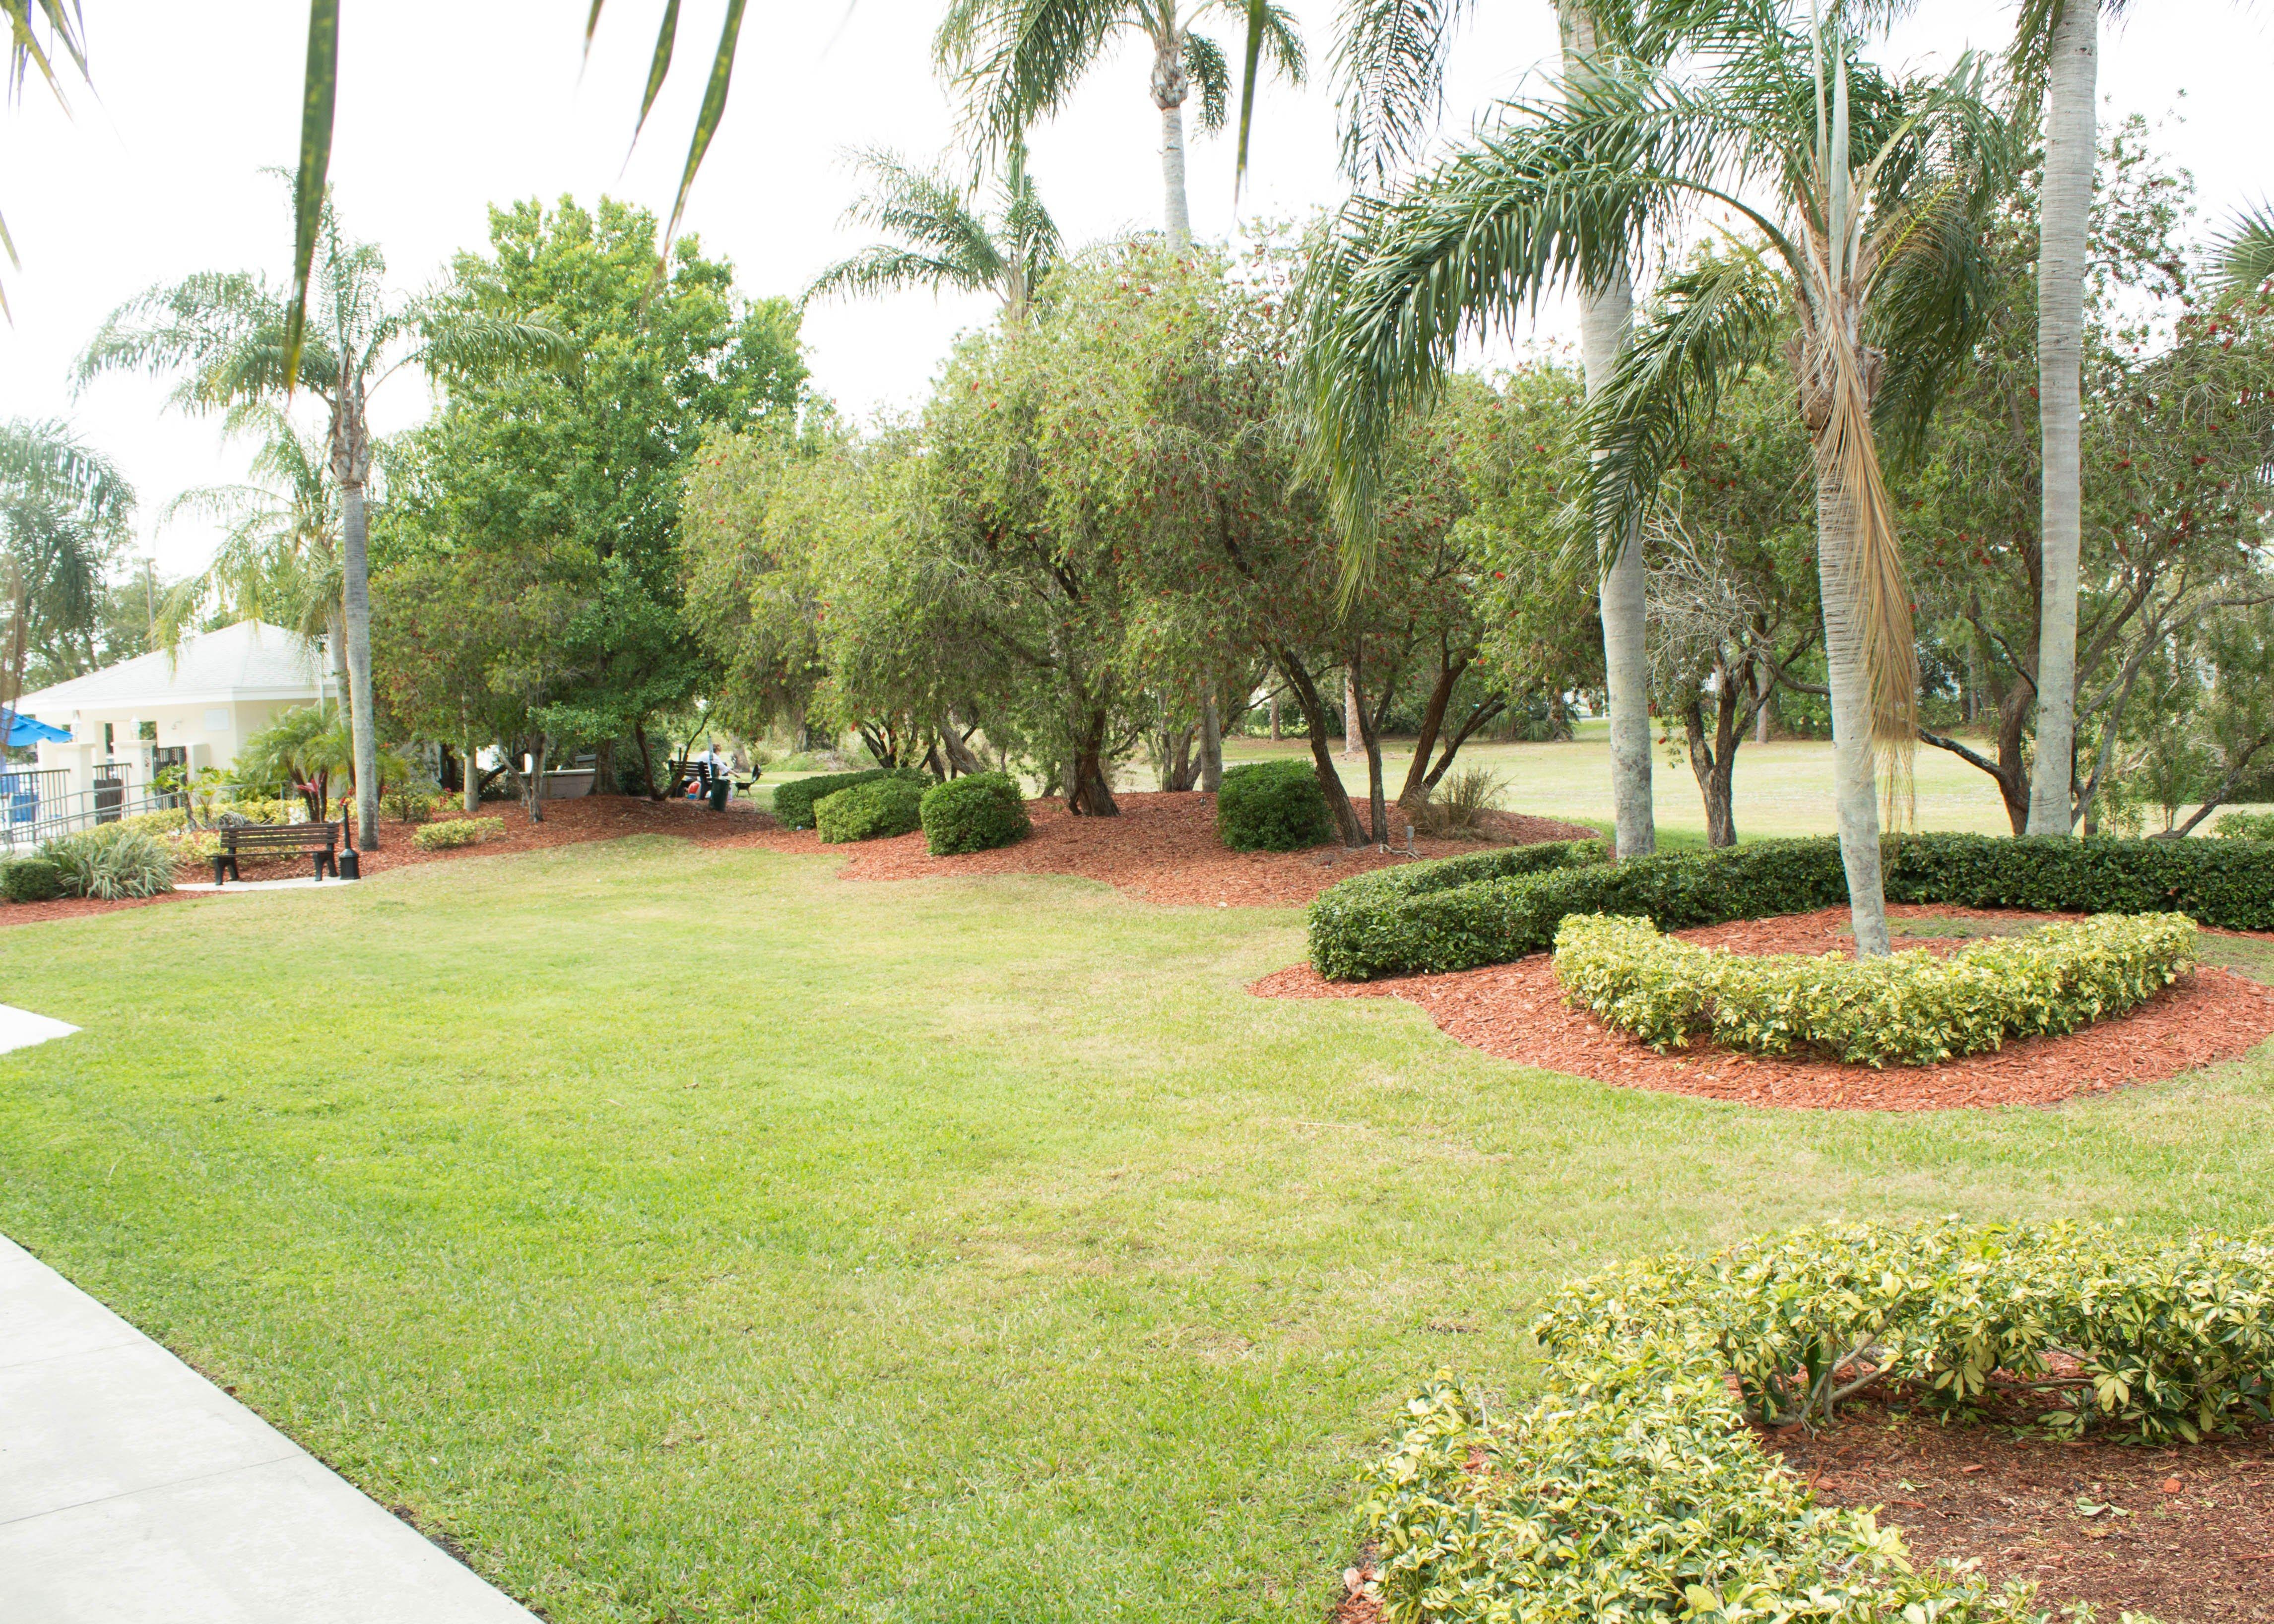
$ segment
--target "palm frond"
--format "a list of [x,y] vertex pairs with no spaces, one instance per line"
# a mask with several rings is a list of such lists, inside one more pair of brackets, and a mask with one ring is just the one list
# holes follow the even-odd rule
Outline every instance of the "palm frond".
[[929,256],[914,250],[878,243],[825,268],[805,288],[801,302],[809,303],[834,297],[866,297],[917,289],[975,291],[992,285],[992,278],[975,275],[969,265]]
[[1444,76],[1456,34],[1473,9],[1474,0],[1344,0],[1335,64],[1342,124],[1342,169],[1357,184],[1381,185],[1404,163],[1417,156],[1442,115]]
[[1713,419],[1724,390],[1749,368],[1773,361],[1791,325],[1793,289],[1752,246],[1733,242],[1662,279],[1654,304],[1636,327],[1616,372],[1590,402],[1582,424],[1593,455],[1566,521],[1574,539],[1604,538],[1604,562],[1611,561],[1659,497],[1667,473]]
[[122,519],[136,501],[133,487],[116,463],[106,455],[88,445],[64,421],[16,419],[0,425],[0,489],[11,496],[50,503],[80,515],[92,524],[109,524]]
[[299,358],[305,335],[312,267],[328,192],[328,162],[335,125],[338,56],[338,0],[311,0],[306,47],[301,134],[294,196],[295,237],[292,267],[292,290],[285,314],[282,342],[281,368],[288,390],[297,378]]
[[1038,121],[1060,110],[1086,71],[1102,57],[1114,33],[1135,20],[1126,0],[953,0],[935,37],[935,61],[965,96],[964,131],[975,152],[983,158],[997,154]]
[[2274,277],[2274,204],[2263,202],[2238,214],[2212,244],[2213,259],[2227,297],[2233,300],[2255,292]]
[[1208,37],[1188,30],[1183,36],[1182,46],[1186,72],[1201,94],[1197,124],[1200,130],[1212,133],[1222,129],[1227,117],[1231,71],[1220,47]]

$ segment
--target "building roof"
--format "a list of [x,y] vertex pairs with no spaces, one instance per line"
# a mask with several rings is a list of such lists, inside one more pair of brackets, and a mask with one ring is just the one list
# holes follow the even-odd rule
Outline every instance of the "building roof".
[[87,710],[116,710],[171,704],[224,704],[240,701],[315,698],[319,695],[318,645],[282,628],[251,620],[220,630],[185,635],[176,652],[154,651],[21,696],[19,710],[49,721]]

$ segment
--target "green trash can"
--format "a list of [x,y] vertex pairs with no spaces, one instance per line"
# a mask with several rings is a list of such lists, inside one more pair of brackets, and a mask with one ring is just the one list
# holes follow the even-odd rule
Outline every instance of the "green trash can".
[[711,809],[714,811],[723,811],[727,806],[734,787],[731,777],[722,773],[712,775],[708,786],[708,798]]

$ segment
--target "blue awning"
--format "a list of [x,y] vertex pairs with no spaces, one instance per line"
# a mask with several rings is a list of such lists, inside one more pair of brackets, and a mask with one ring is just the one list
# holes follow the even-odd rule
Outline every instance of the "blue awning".
[[4,718],[6,725],[5,744],[11,748],[27,748],[40,741],[69,742],[72,736],[68,730],[53,727],[27,716],[19,715],[0,707],[0,718]]

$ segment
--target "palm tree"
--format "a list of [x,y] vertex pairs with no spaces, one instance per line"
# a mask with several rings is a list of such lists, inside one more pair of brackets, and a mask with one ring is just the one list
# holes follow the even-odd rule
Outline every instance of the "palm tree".
[[[0,17],[4,17],[11,37],[7,48],[9,86],[17,95],[31,73],[35,71],[66,114],[70,107],[56,70],[56,56],[66,57],[84,81],[89,82],[81,19],[76,4],[67,9],[56,0],[0,0]],[[12,267],[20,268],[20,262],[4,219],[0,217],[0,245]],[[4,287],[0,287],[0,315],[12,320]]]
[[110,549],[136,500],[132,487],[109,457],[89,447],[63,422],[19,420],[0,426],[0,547],[8,566],[11,620],[3,709],[11,710],[21,693],[30,645],[29,625],[43,603],[60,610],[63,621],[91,621]]
[[1815,455],[1816,500],[1841,845],[1860,954],[1887,951],[1874,765],[1900,780],[1916,731],[1916,664],[1909,595],[1878,455],[1878,427],[1920,433],[1941,383],[1971,342],[1988,274],[1978,226],[2016,161],[2009,131],[1989,103],[1984,64],[1969,56],[1941,79],[1896,79],[1859,60],[1854,36],[1835,25],[1796,26],[1775,0],[1735,0],[1675,70],[1623,56],[1589,60],[1556,100],[1512,105],[1510,121],[1462,149],[1401,196],[1361,215],[1335,254],[1336,297],[1321,311],[1311,366],[1315,430],[1345,519],[1367,510],[1373,469],[1397,414],[1429,398],[1465,327],[1512,320],[1555,286],[1605,287],[1639,235],[1732,217],[1750,233],[1661,283],[1660,305],[1589,410],[1595,446],[1582,508],[1596,536],[1626,538],[1730,375],[1773,356],[1782,332]]
[[871,177],[868,188],[847,211],[846,219],[890,234],[894,240],[877,243],[820,272],[803,294],[804,301],[842,295],[864,296],[916,289],[996,292],[1010,321],[1021,322],[1033,294],[1061,253],[1059,233],[1025,169],[1025,147],[1013,144],[998,213],[991,222],[977,208],[972,188],[958,184],[939,170],[918,170],[892,152],[877,149],[855,154],[856,164]]
[[1186,184],[1183,108],[1195,85],[1201,92],[1200,124],[1206,131],[1222,128],[1227,110],[1231,75],[1222,49],[1193,25],[1209,11],[1249,14],[1261,53],[1288,82],[1300,85],[1305,72],[1304,49],[1290,11],[1269,0],[953,0],[934,41],[937,63],[966,91],[974,143],[983,153],[1015,146],[1034,122],[1061,109],[1087,72],[1104,57],[1120,34],[1134,32],[1152,46],[1151,94],[1161,115],[1165,231],[1173,251],[1183,253],[1192,245]]
[[249,470],[255,483],[195,488],[179,494],[160,513],[162,524],[184,514],[199,515],[222,525],[222,538],[207,568],[171,588],[154,615],[154,636],[170,650],[194,623],[215,613],[279,624],[307,639],[326,641],[343,695],[351,691],[346,662],[340,502],[323,440],[300,432],[282,410],[264,403],[240,413],[241,425],[264,436]]
[[442,378],[514,363],[565,365],[574,358],[566,337],[551,328],[431,299],[392,297],[384,288],[385,261],[377,245],[348,239],[326,206],[312,287],[313,322],[291,365],[292,297],[256,273],[204,273],[169,287],[153,287],[114,312],[79,360],[80,385],[106,372],[132,370],[183,374],[171,401],[185,411],[223,413],[233,423],[250,411],[274,408],[304,389],[327,408],[326,450],[341,504],[343,605],[358,790],[358,838],[370,850],[378,846],[376,747],[370,667],[370,613],[365,500],[374,452],[367,406],[373,392],[402,372],[416,369]]
[[2236,214],[2226,232],[2213,244],[2214,257],[2225,298],[2232,301],[2256,292],[2274,277],[2274,205],[2263,203]]
[[2089,221],[2097,154],[2095,101],[2099,11],[2119,10],[2122,0],[2024,0],[2014,56],[2027,78],[2042,77],[2044,87],[2044,156],[2038,270],[2038,402],[2041,445],[2041,628],[2037,665],[2037,719],[2027,833],[2067,836],[2073,830],[2077,623],[2082,523],[2081,385]]

